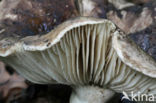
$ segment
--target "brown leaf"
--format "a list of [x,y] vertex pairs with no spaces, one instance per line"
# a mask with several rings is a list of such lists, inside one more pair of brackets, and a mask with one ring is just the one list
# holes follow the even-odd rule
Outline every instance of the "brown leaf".
[[137,32],[143,30],[148,27],[154,23],[155,23],[156,16],[155,13],[156,15],[156,10],[154,9],[156,6],[156,1],[153,0],[153,1],[146,3],[143,5],[142,6],[138,5],[133,6],[129,7],[119,10],[115,8],[111,10],[110,9],[108,13],[107,14],[107,18],[114,22],[117,26],[127,34]]
[[109,12],[107,16],[108,16],[108,18],[114,22],[118,27],[126,33],[127,33],[127,34],[136,32],[144,29],[151,25],[153,23],[152,12],[152,11],[147,8],[144,8],[142,12],[139,15],[139,16],[134,13],[125,11],[123,11],[125,10],[121,11],[122,17],[120,18],[117,14],[116,12],[112,11]]
[[[4,63],[0,62],[0,88],[3,84],[4,85],[9,81],[10,77],[9,73],[7,72],[6,72]],[[1,88],[0,91],[1,93]]]
[[23,89],[27,88],[27,86],[25,82],[25,78],[24,80],[22,77],[15,73],[12,75],[11,75],[5,70],[5,66],[1,61],[0,64],[0,93],[2,93],[1,96],[2,96],[1,99],[7,99],[5,98],[11,99],[9,98],[14,98],[14,99],[20,95],[22,90]]

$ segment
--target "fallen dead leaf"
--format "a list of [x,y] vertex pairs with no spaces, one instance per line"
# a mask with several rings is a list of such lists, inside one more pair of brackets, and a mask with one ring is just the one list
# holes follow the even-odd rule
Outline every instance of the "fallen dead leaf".
[[153,23],[152,12],[152,11],[147,8],[144,8],[142,12],[139,15],[139,16],[134,13],[123,10],[121,11],[122,17],[120,18],[115,11],[110,11],[107,15],[107,17],[111,20],[122,30],[126,33],[128,33],[126,34],[132,33],[143,30],[144,29],[151,25]]
[[11,75],[6,71],[4,63],[0,62],[0,91],[1,97],[0,99],[6,99],[6,101],[17,98],[21,95],[22,90],[27,88],[27,84],[25,83],[25,79],[20,76],[19,75],[15,73],[12,75]]

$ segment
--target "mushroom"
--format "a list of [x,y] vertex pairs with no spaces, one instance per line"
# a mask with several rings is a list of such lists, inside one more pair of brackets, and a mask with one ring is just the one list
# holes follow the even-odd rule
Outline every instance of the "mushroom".
[[[102,103],[113,95],[113,91],[118,92],[122,92],[124,91],[129,94],[133,91],[135,93],[139,92],[144,93],[152,93],[155,95],[156,86],[154,85],[156,81],[155,79],[156,63],[151,57],[146,54],[124,35],[116,29],[115,25],[111,21],[86,17],[81,17],[74,19],[70,20],[63,23],[50,32],[44,35],[40,36],[28,36],[21,39],[13,43],[8,41],[13,41],[14,39],[10,38],[6,42],[6,38],[1,38],[0,51],[0,59],[6,63],[10,65],[15,69],[23,76],[27,79],[35,83],[44,84],[54,84],[58,83],[70,85],[76,90],[72,94],[71,99],[71,103],[77,103],[74,101],[89,103],[92,98],[95,97],[95,101],[99,100],[99,103]],[[6,45],[10,43],[12,45]],[[106,93],[108,96],[105,97]],[[92,88],[95,86],[94,90]]]
[[[116,28],[116,27],[111,21],[104,19],[100,19],[89,17],[78,17],[74,19],[65,20],[65,22],[61,23],[48,33],[43,34],[27,35],[12,34],[12,32],[7,32],[8,29],[4,27],[1,31],[0,36],[0,59],[4,61],[7,64],[13,67],[17,72],[30,81],[35,83],[42,84],[64,84],[69,85],[73,87],[73,93],[71,94],[70,103],[104,103],[112,97],[115,92],[126,92],[130,96],[130,92],[139,93],[137,92],[143,93],[152,94],[156,95],[156,87],[155,85],[156,81],[155,77],[156,67],[156,62],[149,56],[145,53],[138,47],[126,35]],[[69,18],[71,17],[69,14]]]

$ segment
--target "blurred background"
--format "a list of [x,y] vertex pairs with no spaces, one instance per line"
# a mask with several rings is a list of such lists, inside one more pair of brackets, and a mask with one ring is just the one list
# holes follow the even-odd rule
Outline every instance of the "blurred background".
[[[96,4],[97,2],[97,9],[96,7],[94,11],[103,10],[98,15],[101,18],[106,18],[111,20],[120,28],[126,33],[131,35],[129,37],[140,47],[147,53],[151,56],[156,60],[156,7],[156,0],[122,0],[128,3],[133,4],[133,5],[123,8],[119,8],[112,3],[113,2],[108,2],[107,0],[103,0],[103,4],[100,4],[102,0],[93,0]],[[68,103],[72,88],[66,85],[41,85],[30,83],[30,82],[26,80],[13,70],[13,68],[5,64],[1,61],[0,62],[0,103]],[[33,24],[29,24],[31,25],[31,27],[35,28],[35,33],[38,32],[37,33],[41,31],[45,32],[49,32],[54,27],[50,27],[49,21],[48,23],[46,20],[51,17],[45,18],[45,21],[44,20],[39,22],[40,19],[32,19],[34,20]],[[111,103],[123,103],[119,100],[121,100],[121,94],[115,94],[115,95],[112,100],[108,102]],[[26,29],[26,33],[30,31],[32,32],[33,30]],[[48,8],[51,6],[46,6],[46,10],[52,10]],[[31,15],[36,15],[31,12],[27,12],[28,14],[31,13]],[[19,26],[20,22],[19,24],[18,22],[14,24]],[[45,5],[48,0],[47,0],[44,1]],[[150,23],[151,18],[153,22]],[[126,14],[122,14],[125,12],[126,10]],[[140,23],[144,21],[144,24]],[[92,15],[96,17],[97,15]],[[39,0],[37,1],[41,1],[43,0]],[[149,14],[151,17],[150,19]],[[144,9],[149,9],[147,10]],[[135,24],[140,24],[138,25]],[[36,29],[37,26],[37,30]]]

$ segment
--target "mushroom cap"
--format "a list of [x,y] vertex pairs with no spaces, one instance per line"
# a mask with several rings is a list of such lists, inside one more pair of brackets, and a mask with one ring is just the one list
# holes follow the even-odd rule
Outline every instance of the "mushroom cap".
[[[93,81],[94,83],[98,82],[101,78],[100,74],[104,68],[110,69],[111,68],[117,68],[111,63],[115,63],[118,57],[127,65],[131,67],[131,68],[151,77],[156,77],[154,76],[155,66],[155,61],[148,56],[140,50],[136,49],[139,48],[132,43],[129,43],[128,39],[124,40],[117,39],[122,36],[120,32],[117,31],[115,25],[111,21],[86,17],[80,17],[78,18],[69,20],[63,23],[50,32],[45,35],[39,36],[38,35],[34,36],[28,36],[15,43],[11,46],[5,48],[1,46],[1,53],[2,59],[14,67],[22,74],[26,73],[22,70],[28,70],[28,72],[35,71],[30,75],[32,75],[36,72],[36,76],[41,75],[47,75],[52,79],[52,84],[53,81],[61,83],[74,84],[79,81],[80,84],[86,84]],[[36,82],[43,83],[49,83],[51,80],[47,79],[47,77],[42,80],[44,81],[39,81],[38,77],[34,77],[28,78],[30,76],[24,76],[31,81]],[[37,65],[43,65],[39,68],[44,70],[39,71],[37,67],[33,67],[34,63]],[[129,51],[135,51],[132,56]],[[139,64],[134,64],[132,60],[134,60]],[[18,65],[11,61],[19,62]],[[147,63],[141,64],[142,60]],[[16,68],[20,65],[25,67]],[[20,63],[22,58],[24,58],[22,63]],[[32,65],[32,67],[28,66]],[[125,44],[127,47],[126,49]],[[53,70],[50,72],[48,71]],[[4,43],[6,42],[1,42]],[[4,45],[6,44],[1,44]]]

